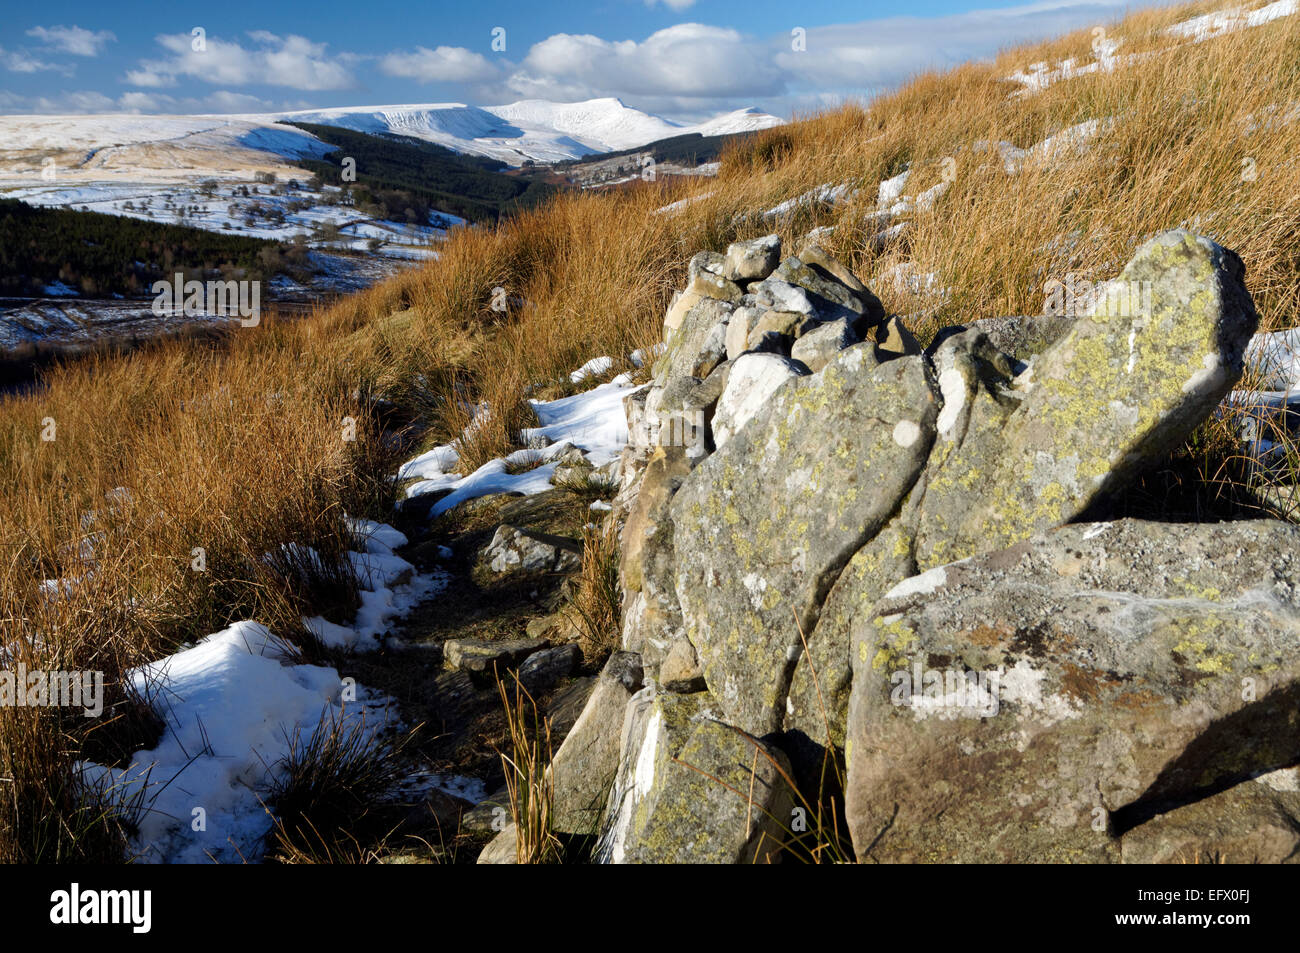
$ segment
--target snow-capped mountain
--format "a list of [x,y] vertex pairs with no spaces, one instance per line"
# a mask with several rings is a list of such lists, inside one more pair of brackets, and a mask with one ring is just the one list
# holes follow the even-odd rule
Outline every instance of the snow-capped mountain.
[[463,153],[487,156],[517,166],[526,161],[551,162],[640,146],[667,137],[697,132],[707,136],[755,130],[783,123],[781,119],[751,108],[725,114],[695,125],[678,123],[627,106],[616,98],[570,103],[529,100],[501,106],[479,107],[456,103],[349,107],[264,114],[178,116],[162,115],[0,115],[0,179],[14,173],[30,174],[55,153],[62,171],[98,169],[102,173],[154,171],[164,178],[183,177],[182,169],[231,171],[277,157],[292,160],[334,149],[287,123],[295,121],[337,126],[369,133],[411,136]]
[[371,133],[405,135],[430,141],[462,153],[486,155],[516,166],[527,160],[553,162],[598,153],[628,149],[673,136],[694,133],[717,135],[761,129],[783,123],[781,119],[751,108],[724,114],[695,125],[679,123],[627,106],[615,97],[573,103],[527,100],[501,106],[475,107],[457,103],[340,108],[243,117],[239,118],[264,121],[287,120],[334,125]]

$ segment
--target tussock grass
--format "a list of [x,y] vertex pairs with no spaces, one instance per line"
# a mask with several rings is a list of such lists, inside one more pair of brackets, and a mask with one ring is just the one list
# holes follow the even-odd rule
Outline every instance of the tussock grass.
[[607,517],[598,529],[587,525],[583,532],[583,555],[581,568],[575,580],[571,604],[579,634],[578,643],[586,664],[594,668],[599,666],[618,645],[621,615],[621,589],[619,583],[620,538],[617,524]]
[[517,674],[511,672],[513,684],[508,688],[504,679],[497,678],[497,685],[505,713],[509,750],[500,754],[504,772],[512,821],[515,827],[517,862],[521,864],[557,863],[562,858],[563,844],[552,828],[554,805],[554,780],[549,768],[553,756],[549,718],[540,713],[535,700],[519,680]]
[[289,740],[289,754],[279,766],[281,775],[270,794],[270,807],[274,809],[274,824],[269,853],[278,861],[292,863],[352,863],[373,861],[380,855],[391,831],[381,831],[364,842],[356,832],[366,828],[368,819],[402,777],[405,770],[402,755],[415,736],[414,731],[390,741],[361,717],[348,720],[336,715],[322,721],[308,738],[297,732]]
[[[439,249],[440,257],[307,318],[234,331],[220,344],[184,339],[46,371],[38,391],[0,399],[0,649],[32,668],[102,671],[120,699],[123,672],[240,618],[254,617],[288,640],[309,647],[300,623],[306,609],[342,618],[356,605],[344,554],[351,545],[344,516],[385,516],[405,424],[418,426],[423,443],[458,441],[467,470],[518,448],[519,430],[532,422],[527,397],[567,389],[569,372],[600,353],[619,360],[660,340],[662,316],[693,252],[776,231],[791,251],[810,227],[836,226],[823,242],[926,340],[943,325],[1042,310],[1048,280],[1110,278],[1147,236],[1184,224],[1240,253],[1265,330],[1294,326],[1300,305],[1300,121],[1282,121],[1300,102],[1300,18],[1292,17],[1197,44],[1164,36],[1163,27],[1214,6],[1144,11],[1105,27],[1120,55],[1148,54],[1115,70],[1064,79],[1027,96],[1006,77],[1037,62],[1091,61],[1091,30],[1003,52],[995,61],[919,76],[895,92],[752,136],[724,155],[717,179],[639,183],[625,190],[567,194],[490,229],[461,229]],[[79,788],[71,767],[92,733],[80,713],[4,708],[0,713],[0,859],[96,859],[119,851],[123,828]],[[1193,487],[1203,513],[1253,504],[1265,482],[1295,480],[1295,459],[1270,475],[1245,464],[1231,423],[1217,418],[1134,491],[1136,512],[1187,510],[1168,501]],[[912,195],[950,177],[949,190],[896,241],[881,246],[870,223],[878,182],[906,168]],[[991,142],[1025,149],[1080,122],[1112,119],[1086,151],[1008,174]],[[827,183],[860,190],[840,205],[806,203],[771,219],[760,212]],[[904,263],[947,293],[895,285],[883,276]],[[480,405],[488,409],[467,437],[464,429]],[[341,438],[350,417],[356,440]],[[40,439],[52,420],[56,439]]]

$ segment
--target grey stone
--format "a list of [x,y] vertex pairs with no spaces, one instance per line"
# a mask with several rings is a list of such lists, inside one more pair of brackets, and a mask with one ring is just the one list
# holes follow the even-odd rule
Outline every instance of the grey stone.
[[581,548],[575,540],[501,524],[483,553],[493,571],[498,573],[515,572],[560,572],[578,568],[581,564]]
[[742,284],[768,277],[780,262],[781,242],[779,235],[772,234],[752,240],[734,243],[727,248],[722,275],[734,283]]
[[448,639],[443,643],[444,663],[450,669],[475,673],[490,674],[495,667],[499,672],[514,666],[545,646],[544,640],[534,638],[497,642],[469,639]]
[[1115,861],[1119,856],[1119,834],[1253,776],[1296,763],[1300,748],[1300,527],[1276,521],[1178,525],[1125,520],[1111,524],[1069,525],[996,552],[929,570],[896,586],[852,626],[854,672],[848,720],[846,818],[859,860],[971,862]]
[[677,561],[677,592],[688,637],[698,651],[709,689],[729,722],[759,737],[781,726],[792,667],[801,647],[799,632],[813,630],[820,605],[841,570],[857,550],[884,526],[919,475],[933,438],[936,406],[922,357],[902,358],[877,367],[866,343],[844,350],[820,373],[789,382],[778,390],[735,436],[691,472],[671,503]]
[[536,693],[548,690],[561,679],[572,673],[581,656],[578,645],[568,643],[547,649],[543,649],[531,655],[519,666],[518,673],[520,681],[529,692]]
[[790,354],[792,359],[801,363],[813,372],[819,371],[829,363],[838,352],[856,343],[860,340],[848,318],[840,318],[825,322],[807,331],[794,342]]

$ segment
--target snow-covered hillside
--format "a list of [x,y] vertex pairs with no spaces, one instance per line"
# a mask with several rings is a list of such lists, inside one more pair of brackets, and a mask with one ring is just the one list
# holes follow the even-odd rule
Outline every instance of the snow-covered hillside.
[[780,124],[783,120],[755,109],[743,109],[692,125],[675,122],[627,106],[615,97],[571,103],[529,100],[501,106],[475,107],[456,103],[343,108],[245,117],[249,121],[287,120],[335,125],[371,133],[407,135],[442,145],[458,152],[488,156],[517,166],[526,160],[553,162],[592,154],[638,147],[664,138],[697,132],[705,136],[756,130]]
[[616,98],[571,103],[533,100],[482,108],[457,103],[350,107],[280,113],[213,116],[92,115],[0,115],[0,182],[43,173],[52,162],[56,171],[78,174],[152,176],[152,181],[173,181],[198,168],[205,174],[229,173],[331,152],[333,148],[285,121],[332,125],[369,133],[406,135],[438,144],[458,152],[488,156],[517,166],[528,160],[548,162],[637,147],[663,138],[695,132],[712,135],[755,130],[782,123],[780,119],[753,109],[737,110],[694,125],[678,123],[628,107]]

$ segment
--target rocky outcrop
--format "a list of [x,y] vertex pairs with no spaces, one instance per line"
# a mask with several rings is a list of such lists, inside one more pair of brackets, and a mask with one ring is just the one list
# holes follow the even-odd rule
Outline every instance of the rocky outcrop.
[[497,530],[483,554],[493,572],[499,573],[516,572],[563,572],[578,568],[581,563],[581,546],[573,540],[503,524]]
[[1208,240],[1177,230],[1151,239],[1081,315],[1062,321],[1017,319],[944,331],[926,350],[850,271],[811,239],[785,259],[775,235],[696,256],[665,321],[665,347],[648,386],[627,400],[632,439],[623,455],[614,509],[622,528],[623,649],[643,654],[645,684],[633,698],[589,710],[605,727],[603,764],[609,764],[615,708],[624,712],[596,856],[609,862],[773,860],[788,830],[789,778],[808,778],[803,759],[826,749],[846,755],[849,829],[860,860],[1113,860],[1171,855],[1171,844],[1239,844],[1272,858],[1293,848],[1257,845],[1290,809],[1288,800],[1240,790],[1241,826],[1210,831],[1195,808],[1300,757],[1295,530],[1281,522],[1182,527],[1125,521],[1106,527],[1068,525],[1189,436],[1234,385],[1257,320],[1236,256]]
[[1123,834],[1155,816],[1296,760],[1300,742],[1300,527],[1273,521],[1202,525],[1125,522],[1068,526],[991,554],[935,568],[896,586],[852,627],[854,674],[848,725],[847,819],[860,860],[1036,861],[1114,860]]
[[651,686],[636,695],[628,707],[622,730],[619,767],[606,812],[606,825],[595,854],[596,861],[610,863],[754,863],[775,858],[785,840],[782,819],[790,816],[792,793],[781,776],[788,773],[788,763],[780,752],[716,719],[717,713],[707,693],[688,694],[661,693]]
[[671,505],[677,556],[676,586],[688,638],[700,654],[706,682],[730,723],[760,736],[781,727],[791,668],[801,651],[800,631],[811,632],[822,601],[849,558],[883,527],[913,484],[927,458],[938,412],[923,359],[914,357],[878,365],[869,343],[846,349],[819,374],[795,379],[775,392],[748,424],[688,476]]

